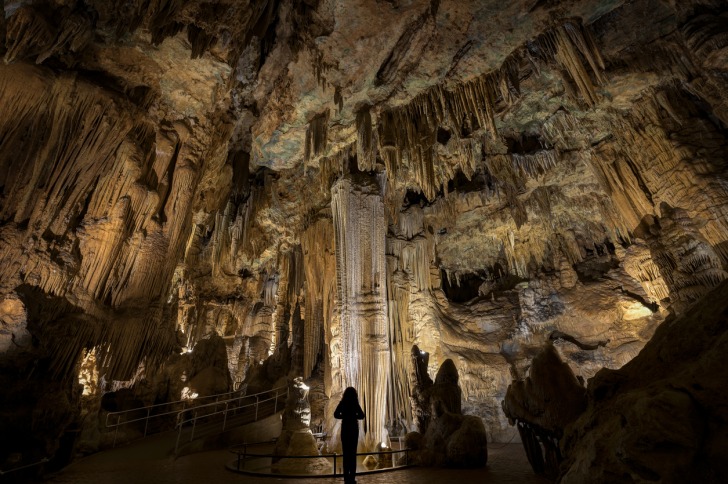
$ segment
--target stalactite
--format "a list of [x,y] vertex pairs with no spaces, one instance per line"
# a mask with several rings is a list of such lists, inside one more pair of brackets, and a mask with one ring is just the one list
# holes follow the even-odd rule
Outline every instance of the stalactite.
[[307,162],[313,158],[319,156],[326,150],[328,133],[328,126],[330,110],[326,109],[325,111],[313,117],[308,125],[306,133],[304,153],[304,161]]
[[191,56],[193,59],[202,57],[203,54],[212,46],[214,46],[217,40],[214,35],[209,34],[202,28],[194,24],[189,24],[187,27],[188,39],[192,48]]
[[99,300],[105,300],[109,290],[108,280],[121,252],[125,236],[126,221],[129,213],[129,198],[122,198],[117,203],[107,219],[81,228],[79,232],[80,243],[79,248],[82,255],[82,262],[79,273],[84,289]]
[[363,108],[358,112],[356,117],[357,137],[357,157],[358,169],[361,171],[374,171],[376,163],[376,153],[375,149],[376,145],[373,138],[372,121],[369,106]]
[[[586,60],[597,84],[604,83],[604,62],[587,30],[573,22],[568,22],[543,34],[522,48],[513,52],[498,69],[457,85],[450,91],[438,85],[417,96],[409,104],[382,112],[378,122],[379,152],[391,177],[397,177],[400,172],[407,170],[429,200],[433,200],[436,192],[452,178],[454,171],[448,169],[448,164],[439,162],[435,155],[438,129],[444,127],[459,139],[481,130],[493,139],[498,136],[495,120],[495,104],[500,101],[509,106],[520,97],[519,68],[522,59],[526,57],[546,63],[557,62],[567,71],[585,102],[593,106],[598,100],[591,77],[582,63],[582,57]],[[464,174],[473,173],[478,160],[472,142],[463,147],[465,152],[453,158],[469,162],[460,166]],[[542,156],[534,155],[534,162],[551,164],[554,160],[546,150]]]
[[[24,66],[9,66],[0,69],[0,100],[6,108],[5,123],[13,123],[14,127],[8,126],[3,143],[7,148],[0,157],[0,172],[5,174],[5,190],[8,194],[2,210],[2,219],[29,220],[29,226],[41,233],[47,229],[59,236],[69,229],[67,222],[82,210],[83,204],[97,178],[110,170],[115,152],[131,127],[129,119],[121,113],[114,101],[97,88],[64,76],[54,80],[51,84],[40,80],[46,73]],[[39,90],[29,95],[24,82],[18,83],[16,79],[26,79],[25,74],[30,79],[38,79]],[[22,120],[31,132],[38,135],[29,137],[17,129]],[[23,76],[14,77],[17,68],[23,71]],[[67,98],[76,100],[68,109]],[[66,140],[81,140],[72,144]]]
[[213,276],[218,277],[223,273],[223,263],[229,261],[230,255],[229,251],[231,247],[232,243],[230,230],[233,205],[232,201],[228,201],[223,212],[217,212],[215,219],[215,224],[212,237],[210,244],[212,248],[212,253],[210,257],[212,262]]
[[540,150],[535,153],[524,154],[512,153],[511,156],[513,163],[519,169],[526,175],[533,178],[555,167],[558,162],[558,153],[553,150]]
[[652,302],[658,303],[663,300],[669,297],[669,289],[660,271],[659,267],[652,258],[648,248],[643,244],[633,244],[627,248],[627,255],[623,261],[624,268],[627,273],[641,284],[645,292]]
[[330,156],[324,157],[319,161],[320,179],[320,183],[321,191],[328,193],[334,181],[345,172],[345,168],[348,163],[356,154],[358,143],[351,143]]
[[431,268],[435,250],[433,240],[424,235],[424,212],[419,206],[412,206],[399,214],[396,234],[390,234],[387,238],[387,296],[390,343],[390,383],[388,391],[387,420],[390,429],[402,432],[408,431],[413,421],[409,380],[410,362],[410,350],[415,342],[415,321],[410,313],[410,303],[413,294],[423,293],[427,295],[431,292]]
[[58,35],[52,46],[37,57],[36,63],[40,64],[50,57],[58,53],[62,53],[67,50],[73,53],[80,52],[91,39],[93,34],[91,22],[86,16],[74,13],[64,18],[61,23]]
[[50,48],[56,37],[56,33],[51,25],[40,11],[31,5],[21,5],[7,21],[6,32],[6,51],[4,59],[6,64],[12,63],[17,59],[43,52]]
[[[418,96],[410,103],[402,107],[383,112],[378,125],[379,149],[388,173],[395,178],[406,166],[411,170],[414,180],[423,191],[428,199],[432,200],[440,186],[453,176],[443,176],[437,163],[436,148],[438,126],[447,125],[453,133],[460,133],[464,122],[474,115],[479,129],[485,129],[492,135],[496,135],[495,123],[493,119],[496,79],[498,74],[486,74],[471,82],[459,85],[454,91],[446,91],[443,87],[437,86]],[[464,173],[471,172],[475,161],[472,142],[466,142],[461,146],[466,153]]]
[[[728,212],[725,208],[728,197],[728,189],[720,182],[703,176],[720,163],[721,155],[718,151],[707,149],[697,150],[691,142],[679,141],[699,137],[712,143],[719,142],[722,136],[714,131],[714,125],[705,123],[698,118],[691,107],[692,97],[684,93],[680,85],[669,84],[645,91],[642,98],[628,115],[614,120],[612,129],[620,134],[615,147],[600,149],[593,158],[599,163],[594,169],[602,172],[608,191],[613,192],[620,211],[634,228],[644,216],[656,212],[655,204],[660,200],[677,207],[689,207],[691,216],[699,216],[707,221],[700,231],[712,248],[725,246]],[[725,262],[728,255],[718,252]]]
[[283,265],[282,270],[287,269],[287,291],[286,298],[291,304],[295,303],[296,299],[300,294],[304,284],[305,280],[302,249],[300,245],[296,245],[286,255],[287,262]]
[[720,258],[697,230],[697,225],[684,209],[671,206],[663,202],[660,207],[662,214],[659,220],[645,216],[640,231],[646,236],[652,257],[669,289],[674,308],[680,312],[728,277],[728,273],[723,268]]
[[306,286],[305,327],[305,346],[303,375],[305,379],[309,377],[323,348],[324,336],[327,340],[330,329],[336,286],[336,265],[334,227],[330,219],[319,219],[304,232],[301,238],[301,244],[303,251]]
[[573,22],[568,22],[544,33],[528,44],[528,50],[532,58],[537,58],[546,63],[554,60],[568,72],[570,79],[576,86],[581,97],[588,105],[593,106],[599,101],[591,78],[581,60],[580,55],[586,60],[597,83],[602,85],[605,81],[602,72],[605,67],[600,54],[587,30]]
[[273,274],[265,278],[263,293],[263,297],[264,305],[267,307],[275,308],[277,304],[277,298],[279,282],[279,278],[277,274]]
[[396,263],[392,270],[395,271],[399,270],[406,274],[414,292],[421,291],[428,291],[431,289],[430,276],[430,271],[432,252],[434,249],[430,240],[425,237],[419,236],[409,241],[404,241],[400,239],[390,237],[387,241],[387,254],[395,257]]
[[143,315],[125,319],[122,324],[104,323],[93,317],[78,315],[70,315],[50,323],[54,326],[54,342],[42,341],[41,344],[47,345],[53,364],[53,370],[55,378],[66,378],[72,376],[78,361],[82,356],[85,349],[95,348],[98,365],[101,374],[108,380],[128,380],[142,363],[151,366],[158,366],[177,346],[176,336],[167,326],[158,324],[162,310],[158,307],[152,307]]

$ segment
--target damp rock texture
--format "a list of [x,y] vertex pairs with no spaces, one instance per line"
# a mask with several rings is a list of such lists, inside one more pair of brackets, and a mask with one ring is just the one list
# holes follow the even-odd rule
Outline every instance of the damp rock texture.
[[[728,277],[728,50],[725,1],[597,0],[394,0],[128,0],[0,1],[0,387],[0,434],[24,436],[0,442],[0,470],[51,458],[60,467],[76,454],[102,448],[113,439],[104,422],[105,402],[146,405],[235,390],[254,394],[300,376],[312,389],[311,419],[333,444],[339,440],[332,410],[346,386],[356,386],[367,417],[362,438],[367,451],[426,426],[434,411],[427,402],[477,418],[490,441],[506,442],[520,438],[500,406],[510,382],[527,378],[532,360],[547,342],[574,374],[588,380],[603,368],[618,369],[634,358],[669,314],[688,315],[698,300]],[[449,359],[457,366],[459,392],[427,400],[418,375],[434,374]],[[682,401],[668,394],[665,401],[680,407]]]
[[502,404],[504,412],[512,425],[516,425],[529,461],[535,473],[554,478],[558,476],[562,455],[560,448],[565,428],[580,416],[586,408],[587,402],[586,390],[578,380],[568,365],[561,360],[553,345],[549,342],[533,359],[529,372],[529,376],[524,379],[515,381],[509,386]]
[[680,317],[670,317],[658,328],[653,338],[636,358],[618,370],[601,370],[588,384],[588,409],[565,431],[563,449],[567,457],[562,469],[561,482],[642,482],[649,481],[672,482],[700,481],[705,482],[724,482],[728,476],[728,469],[724,457],[727,444],[725,400],[728,396],[723,383],[728,375],[728,332],[725,327],[728,316],[728,284],[723,283],[696,304],[692,311]]

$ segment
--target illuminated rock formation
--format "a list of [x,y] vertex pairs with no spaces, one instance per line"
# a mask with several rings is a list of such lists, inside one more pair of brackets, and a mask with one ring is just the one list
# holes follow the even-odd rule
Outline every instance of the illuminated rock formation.
[[723,458],[726,441],[725,407],[726,391],[723,383],[726,372],[728,340],[726,330],[728,284],[723,283],[699,302],[692,311],[680,317],[667,319],[638,356],[619,370],[601,370],[588,385],[589,408],[565,431],[563,448],[567,458],[562,470],[561,482],[632,482],[643,480],[674,482],[697,480],[708,482],[723,482],[728,476],[728,468]]
[[338,340],[340,352],[329,358],[339,360],[331,364],[334,375],[333,388],[337,394],[351,385],[357,389],[367,421],[366,445],[371,448],[387,438],[385,427],[389,379],[390,339],[387,315],[385,247],[385,219],[383,199],[377,180],[342,178],[332,189],[332,208],[336,239],[337,273],[337,310],[339,322]]
[[284,456],[316,456],[319,452],[316,440],[310,429],[311,417],[310,405],[308,401],[309,387],[304,384],[302,378],[298,377],[289,384],[289,395],[282,418],[283,422],[281,434],[277,440],[271,469],[273,473],[294,474],[304,475],[321,473],[326,474],[333,472],[332,464],[326,458],[300,459],[288,459]]

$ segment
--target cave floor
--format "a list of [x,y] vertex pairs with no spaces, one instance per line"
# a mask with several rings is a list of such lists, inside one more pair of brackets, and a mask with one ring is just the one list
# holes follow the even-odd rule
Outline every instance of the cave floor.
[[[59,484],[64,483],[86,484],[91,483],[119,484],[140,483],[176,484],[213,482],[217,484],[234,483],[259,484],[270,484],[274,482],[293,482],[299,484],[330,484],[343,482],[342,478],[294,478],[256,477],[238,474],[226,470],[225,465],[235,457],[225,450],[203,452],[176,458],[169,457],[167,448],[161,440],[152,437],[143,441],[112,450],[99,453],[80,459],[49,478],[46,482]],[[385,473],[357,476],[358,484],[411,483],[423,484],[453,482],[468,483],[473,482],[504,483],[545,483],[550,482],[533,474],[527,461],[523,447],[519,444],[493,444],[489,448],[489,458],[487,467],[483,469],[466,470],[430,468],[413,468]]]

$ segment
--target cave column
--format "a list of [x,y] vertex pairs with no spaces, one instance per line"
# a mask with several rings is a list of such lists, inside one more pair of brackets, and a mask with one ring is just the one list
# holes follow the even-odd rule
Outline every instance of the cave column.
[[331,361],[340,358],[340,378],[333,382],[335,396],[349,386],[355,387],[366,416],[366,447],[372,448],[387,437],[385,428],[387,389],[389,381],[389,344],[386,287],[386,221],[382,191],[375,178],[358,178],[356,180],[342,178],[332,186],[332,208],[335,232],[337,287],[337,312],[339,316],[339,355],[331,355]]

